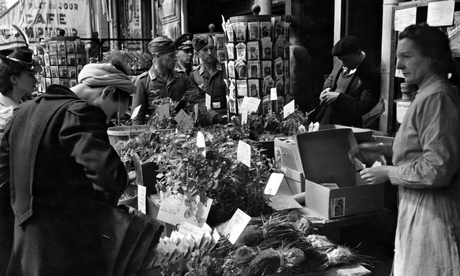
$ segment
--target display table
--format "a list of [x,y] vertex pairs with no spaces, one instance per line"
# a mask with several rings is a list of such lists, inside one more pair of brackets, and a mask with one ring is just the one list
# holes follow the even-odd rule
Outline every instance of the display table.
[[312,210],[306,207],[296,210],[302,215],[307,216],[307,218],[313,222],[314,226],[318,228],[319,234],[326,236],[334,242],[340,245],[340,238],[341,228],[357,225],[365,223],[371,223],[376,221],[385,219],[386,216],[391,215],[391,211],[385,208],[379,211],[355,215],[331,219],[327,219],[321,216]]

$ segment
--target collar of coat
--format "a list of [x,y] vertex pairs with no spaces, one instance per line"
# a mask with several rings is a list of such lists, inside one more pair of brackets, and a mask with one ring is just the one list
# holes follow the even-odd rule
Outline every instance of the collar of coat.
[[[155,80],[156,79],[158,74],[157,73],[157,72],[154,67],[154,64],[149,70],[149,75],[151,79],[151,80]],[[175,78],[178,78],[179,77],[177,72],[176,69],[172,69],[174,70],[170,70],[170,75]]]
[[[217,61],[217,58],[215,61],[215,67],[217,71],[222,71],[222,68],[220,62]],[[207,70],[206,70],[204,65],[202,64],[200,64],[199,67],[199,74],[201,75],[205,72],[207,72]]]

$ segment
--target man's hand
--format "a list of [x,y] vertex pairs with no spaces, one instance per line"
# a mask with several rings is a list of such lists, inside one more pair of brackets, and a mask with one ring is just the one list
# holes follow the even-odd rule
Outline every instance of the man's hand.
[[331,104],[336,101],[336,100],[340,93],[332,91],[331,90],[330,88],[327,88],[321,92],[320,97],[321,105],[324,101],[327,104]]

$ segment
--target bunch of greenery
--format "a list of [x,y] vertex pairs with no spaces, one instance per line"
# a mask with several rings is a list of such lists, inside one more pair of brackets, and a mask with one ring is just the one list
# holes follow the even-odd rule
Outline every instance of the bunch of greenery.
[[271,173],[278,170],[273,161],[262,154],[259,150],[252,148],[251,161],[251,167],[247,166],[237,160],[237,148],[238,142],[230,138],[231,129],[219,127],[211,127],[203,131],[206,143],[206,148],[197,148],[196,133],[168,133],[163,136],[159,152],[154,155],[154,159],[159,169],[157,187],[160,191],[185,194],[192,197],[199,196],[201,201],[204,205],[209,197],[213,199],[211,210],[217,211],[223,222],[230,218],[238,208],[252,216],[271,213],[273,210],[268,206],[269,200],[262,194]]

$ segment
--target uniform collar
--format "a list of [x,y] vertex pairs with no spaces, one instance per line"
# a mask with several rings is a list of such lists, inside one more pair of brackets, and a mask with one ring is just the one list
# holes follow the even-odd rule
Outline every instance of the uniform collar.
[[[153,65],[149,70],[149,72],[148,72],[151,79],[153,80],[157,78],[157,72],[154,67]],[[173,78],[178,78],[178,74],[176,70],[170,70],[170,76],[175,77]]]
[[[199,68],[199,74],[201,75],[205,72],[207,72],[207,70],[206,70],[204,65],[202,63]],[[219,63],[216,59],[215,64],[215,69],[218,71],[222,71],[222,68],[220,62]]]

